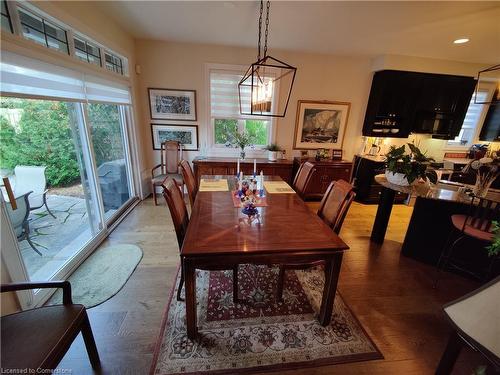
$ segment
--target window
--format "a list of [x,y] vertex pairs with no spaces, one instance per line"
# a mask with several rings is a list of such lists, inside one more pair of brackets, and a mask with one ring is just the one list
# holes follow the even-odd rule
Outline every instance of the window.
[[24,37],[38,43],[63,52],[69,54],[67,35],[65,30],[46,20],[29,12],[22,8],[18,8],[21,26]]
[[101,66],[101,59],[100,48],[96,45],[85,40],[79,37],[74,38],[75,55],[78,59],[100,66]]
[[[245,131],[254,137],[254,146],[265,146],[271,142],[271,130],[272,121],[265,117],[251,116],[245,116],[240,114],[238,84],[244,74],[234,71],[210,70],[210,110],[211,122],[213,126],[213,142],[216,147],[223,147],[230,143],[234,132],[241,132]],[[248,90],[241,99],[244,104],[250,104],[250,93]]]
[[121,58],[107,51],[105,53],[105,65],[108,70],[115,72],[119,74],[123,75],[123,67]]
[[10,32],[13,33],[12,23],[11,20],[8,8],[5,0],[1,0],[1,27],[2,29]]
[[[447,146],[455,146],[470,147],[474,140],[484,106],[483,104],[474,104],[474,94],[470,102],[462,127],[458,136],[454,139],[447,142]],[[478,99],[482,101],[486,101],[489,92],[486,90],[478,90]]]

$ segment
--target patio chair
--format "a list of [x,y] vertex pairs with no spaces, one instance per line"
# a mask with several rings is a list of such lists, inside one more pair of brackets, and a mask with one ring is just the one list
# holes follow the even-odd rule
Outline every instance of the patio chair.
[[26,240],[33,250],[41,256],[43,255],[33,244],[29,235],[30,234],[29,221],[29,215],[30,209],[29,196],[32,192],[30,191],[14,198],[15,204],[11,201],[12,202],[6,202],[6,207],[9,218],[12,226],[17,237],[18,241]]
[[[157,200],[156,187],[161,187],[168,176],[174,179],[180,187],[181,190],[184,194],[184,180],[180,171],[179,162],[182,155],[182,144],[177,141],[165,141],[161,143],[160,152],[161,162],[152,169],[151,174],[151,184],[155,207],[158,205]],[[159,175],[155,170],[159,169]]]
[[14,170],[15,178],[15,185],[14,192],[16,197],[29,191],[33,192],[29,198],[30,210],[34,210],[45,206],[48,213],[54,218],[56,218],[53,213],[49,210],[46,199],[46,194],[48,191],[46,188],[45,166],[16,166]]

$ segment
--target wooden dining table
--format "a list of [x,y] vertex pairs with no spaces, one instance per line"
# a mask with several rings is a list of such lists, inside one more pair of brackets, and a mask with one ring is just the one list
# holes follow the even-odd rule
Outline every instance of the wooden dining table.
[[[184,267],[187,334],[190,339],[195,339],[197,335],[196,270],[213,268],[230,269],[239,264],[265,264],[270,265],[324,261],[325,265],[325,282],[318,319],[323,326],[329,325],[331,319],[339,275],[344,251],[350,248],[318,216],[309,209],[301,198],[296,193],[266,194],[267,206],[258,208],[260,218],[252,220],[242,213],[241,207],[235,207],[231,195],[237,184],[235,176],[202,176],[202,179],[227,179],[230,191],[198,191],[192,210],[190,220],[181,251],[182,267]],[[278,181],[282,179],[277,176],[264,176],[264,181]]]

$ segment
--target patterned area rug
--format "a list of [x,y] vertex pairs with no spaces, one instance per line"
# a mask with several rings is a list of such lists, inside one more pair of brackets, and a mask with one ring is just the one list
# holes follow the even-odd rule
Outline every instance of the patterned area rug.
[[183,301],[177,303],[173,290],[160,333],[150,374],[234,373],[243,371],[248,372],[316,366],[384,358],[378,350],[340,296],[336,296],[332,322],[328,327],[321,327],[316,318],[321,301],[324,279],[322,268],[318,268],[302,271],[287,270],[283,302],[276,302],[275,295],[278,269],[265,266],[241,265],[239,271],[239,297],[241,302],[235,305],[232,301],[232,271],[197,271],[198,321],[199,339],[193,343],[186,337],[185,306]]

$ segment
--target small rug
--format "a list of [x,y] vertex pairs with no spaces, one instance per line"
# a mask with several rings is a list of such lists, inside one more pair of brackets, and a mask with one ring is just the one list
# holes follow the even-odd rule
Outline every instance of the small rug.
[[197,304],[199,339],[193,342],[186,337],[185,306],[184,301],[178,302],[175,297],[179,274],[165,314],[152,365],[151,374],[237,373],[243,370],[247,373],[270,370],[317,366],[384,358],[337,292],[332,321],[329,326],[323,327],[316,321],[321,301],[325,273],[320,267],[303,271],[287,270],[283,302],[276,302],[275,297],[278,269],[265,266],[239,265],[239,297],[241,302],[235,305],[232,301],[232,271],[197,271]]
[[[143,254],[142,250],[137,246],[129,244],[119,244],[100,248],[95,251],[69,276],[68,280],[71,284],[72,290],[72,298],[74,303],[83,305],[87,308],[93,307],[102,303],[118,293],[132,274],[142,258]],[[62,290],[59,289],[51,298],[47,304],[57,304],[62,303]]]

